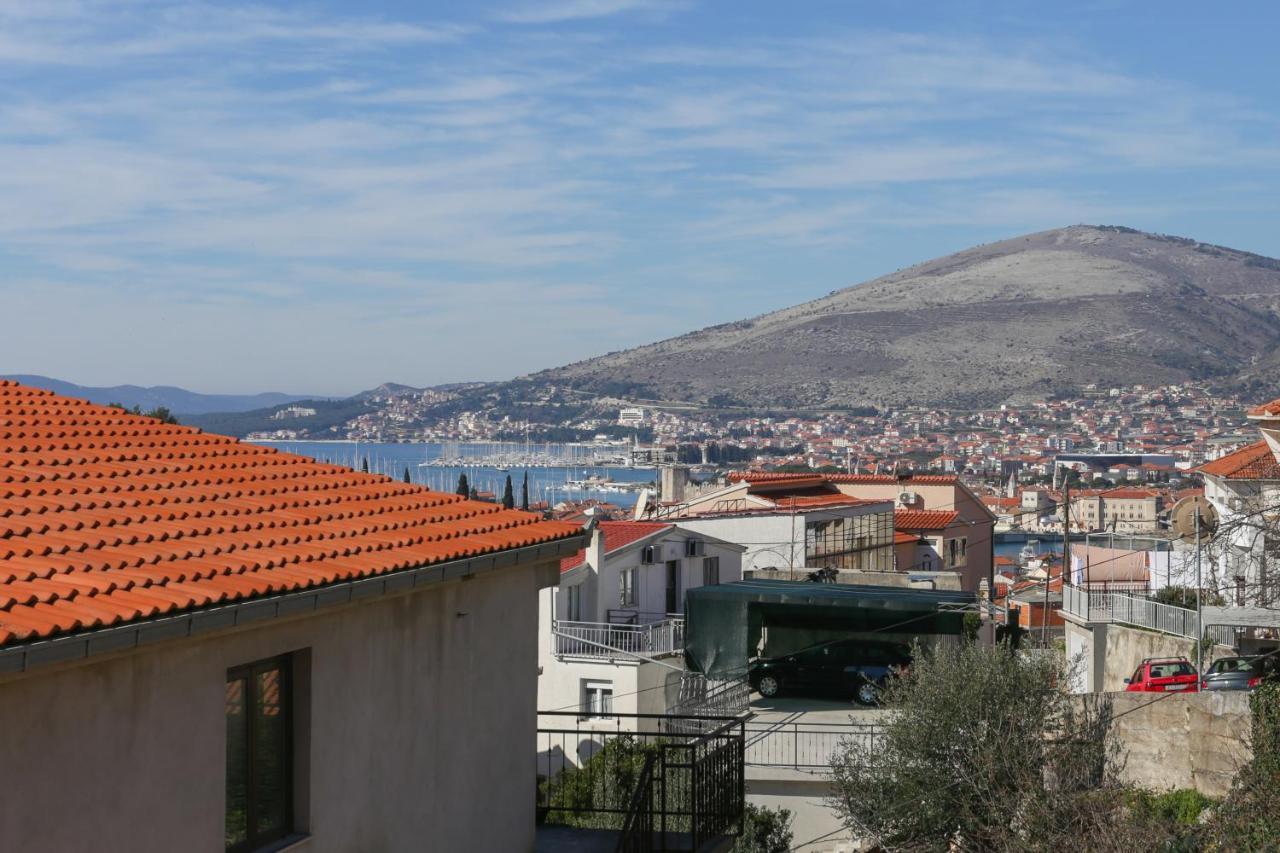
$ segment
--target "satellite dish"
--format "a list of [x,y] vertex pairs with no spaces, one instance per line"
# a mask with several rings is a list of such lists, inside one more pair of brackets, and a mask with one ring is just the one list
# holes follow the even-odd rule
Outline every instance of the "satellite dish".
[[[1182,541],[1200,543],[1209,541],[1216,531],[1218,523],[1218,512],[1210,502],[1202,495],[1185,497],[1178,501],[1171,510],[1170,517],[1171,526]],[[1197,528],[1197,512],[1199,524]]]

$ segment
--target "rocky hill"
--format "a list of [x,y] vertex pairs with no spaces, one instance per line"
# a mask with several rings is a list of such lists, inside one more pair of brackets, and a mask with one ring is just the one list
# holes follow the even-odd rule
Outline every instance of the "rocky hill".
[[1018,237],[932,260],[794,307],[524,377],[521,385],[553,385],[628,398],[767,409],[909,404],[984,405],[1011,399],[1040,398],[1089,384],[1167,384],[1190,378],[1212,379],[1226,386],[1275,389],[1280,365],[1280,261],[1183,238],[1149,234],[1122,227],[1081,225]]

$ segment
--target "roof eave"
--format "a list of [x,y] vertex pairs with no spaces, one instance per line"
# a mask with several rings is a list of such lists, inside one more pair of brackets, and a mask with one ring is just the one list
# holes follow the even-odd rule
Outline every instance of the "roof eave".
[[311,589],[245,600],[231,604],[194,610],[183,614],[134,621],[127,624],[75,632],[66,636],[12,643],[0,649],[0,678],[31,671],[36,668],[126,652],[166,641],[207,635],[269,620],[297,616],[332,606],[415,591],[449,581],[465,579],[498,570],[561,559],[585,547],[586,538],[582,533],[548,542],[411,569],[398,570],[373,577],[324,585]]

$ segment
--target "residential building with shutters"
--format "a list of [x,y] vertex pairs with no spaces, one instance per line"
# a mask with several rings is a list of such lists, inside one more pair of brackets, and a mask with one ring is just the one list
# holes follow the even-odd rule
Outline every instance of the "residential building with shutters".
[[0,763],[12,781],[0,804],[0,851],[202,851],[309,850],[532,850],[537,786],[530,757],[536,726],[539,591],[559,581],[561,559],[579,551],[585,541],[580,527],[399,482],[0,380]]
[[585,548],[561,561],[559,585],[542,592],[539,614],[539,709],[551,711],[579,710],[584,721],[599,719],[616,728],[617,720],[607,720],[609,713],[667,713],[673,698],[664,687],[671,674],[683,668],[684,594],[687,589],[741,580],[744,547],[679,528],[668,522],[600,521],[590,526],[590,539]]

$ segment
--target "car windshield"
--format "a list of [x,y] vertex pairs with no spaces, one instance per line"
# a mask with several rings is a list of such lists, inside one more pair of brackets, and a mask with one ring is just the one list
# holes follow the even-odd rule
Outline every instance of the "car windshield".
[[1238,658],[1218,660],[1213,665],[1211,671],[1217,673],[1231,673],[1251,670],[1251,662],[1246,659]]
[[1150,678],[1165,678],[1193,674],[1193,670],[1191,666],[1188,662],[1183,661],[1179,662],[1170,662],[1152,663],[1150,666]]

